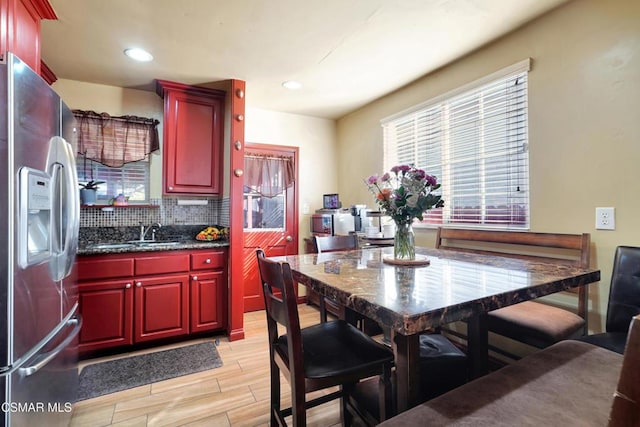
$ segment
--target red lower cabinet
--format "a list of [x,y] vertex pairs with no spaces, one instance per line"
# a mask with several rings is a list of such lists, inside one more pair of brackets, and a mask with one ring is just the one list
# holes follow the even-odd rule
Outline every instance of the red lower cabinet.
[[79,301],[83,318],[82,328],[80,334],[80,343],[79,348],[81,352],[88,352],[116,346],[129,345],[133,343],[132,319],[133,309],[133,289],[131,280],[117,280],[113,281],[99,281],[79,285]]
[[192,332],[202,332],[224,328],[224,320],[226,317],[224,313],[224,305],[225,275],[224,271],[217,271],[192,275],[190,287],[191,315],[190,327]]
[[176,275],[174,276],[152,277],[136,280],[135,290],[134,331],[135,342],[143,342],[180,335],[189,334],[189,275]]
[[226,248],[216,250],[186,251],[176,251],[103,255],[87,255],[78,257],[77,264],[78,268],[80,312],[83,318],[79,348],[81,353],[88,353],[93,351],[202,332],[220,330],[226,328]]

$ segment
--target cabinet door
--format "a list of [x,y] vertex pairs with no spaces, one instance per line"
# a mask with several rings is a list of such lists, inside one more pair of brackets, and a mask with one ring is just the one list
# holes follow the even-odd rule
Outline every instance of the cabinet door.
[[222,164],[223,115],[224,107],[224,101],[222,97],[214,97],[175,90],[167,91],[165,99],[164,173],[165,185],[164,192],[168,194],[199,194],[216,195],[220,193],[220,187]]
[[191,314],[190,328],[192,333],[221,329],[225,327],[224,321],[225,317],[224,313],[225,301],[225,275],[224,271],[216,271],[212,272],[200,273],[191,276],[191,292],[190,296],[191,302],[190,306]]
[[57,19],[55,13],[47,0],[3,0],[0,4],[0,52],[12,52],[20,58],[31,68],[36,72],[40,74],[41,58],[41,50],[40,35],[41,19]]
[[145,278],[136,278],[135,289],[134,336],[134,342],[143,342],[163,338],[187,334],[189,330],[189,275],[153,276]]
[[88,282],[79,284],[79,308],[83,321],[79,341],[79,352],[86,352],[125,345],[133,344],[132,324],[133,308],[133,294],[132,279],[129,280],[105,281]]

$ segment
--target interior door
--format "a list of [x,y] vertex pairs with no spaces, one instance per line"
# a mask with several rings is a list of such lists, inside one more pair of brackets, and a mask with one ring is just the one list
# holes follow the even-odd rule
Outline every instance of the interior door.
[[[244,262],[243,267],[244,289],[244,312],[264,309],[264,303],[257,265],[255,250],[262,247],[267,257],[298,254],[297,166],[298,149],[293,147],[246,143],[245,148],[245,180],[243,201],[244,205]],[[256,168],[269,169],[268,178],[275,187],[281,184],[280,178],[283,173],[277,161],[262,165],[260,159],[269,160],[286,159],[292,163],[294,181],[288,185],[283,185],[282,191],[265,191],[264,186],[256,185],[255,177],[249,178]]]

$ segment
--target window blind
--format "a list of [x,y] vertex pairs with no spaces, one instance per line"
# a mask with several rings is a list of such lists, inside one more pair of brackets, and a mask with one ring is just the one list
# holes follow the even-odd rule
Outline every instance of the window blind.
[[100,184],[97,191],[97,199],[100,201],[108,201],[119,194],[122,194],[128,197],[129,202],[145,203],[149,201],[150,165],[149,161],[140,161],[126,164],[119,168],[108,167],[98,162],[79,156],[78,161],[78,178],[80,182],[86,182],[91,180],[100,181],[104,181],[104,184]]
[[398,164],[412,164],[436,176],[442,185],[441,191],[445,204],[444,208],[430,211],[423,222],[429,224],[516,229],[527,229],[529,225],[529,186],[527,112],[527,76],[529,60],[507,70],[421,105],[383,121],[385,171]]

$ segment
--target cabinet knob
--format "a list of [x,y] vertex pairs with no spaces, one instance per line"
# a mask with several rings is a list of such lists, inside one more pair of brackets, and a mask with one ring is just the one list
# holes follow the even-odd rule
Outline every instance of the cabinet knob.
[[211,259],[206,259],[205,262],[206,264],[210,264],[211,263]]
[[125,286],[126,289],[132,288],[130,287],[132,286],[131,283],[127,283]]
[[293,237],[289,235],[288,236],[287,235],[285,239],[288,243],[289,242],[293,241]]
[[167,187],[170,189],[168,190],[173,190],[173,187],[171,186]]
[[198,276],[196,275],[192,277],[194,281],[197,281],[198,280]]
[[136,285],[136,287],[140,288],[141,286],[142,288],[142,283],[141,282],[137,282]]

